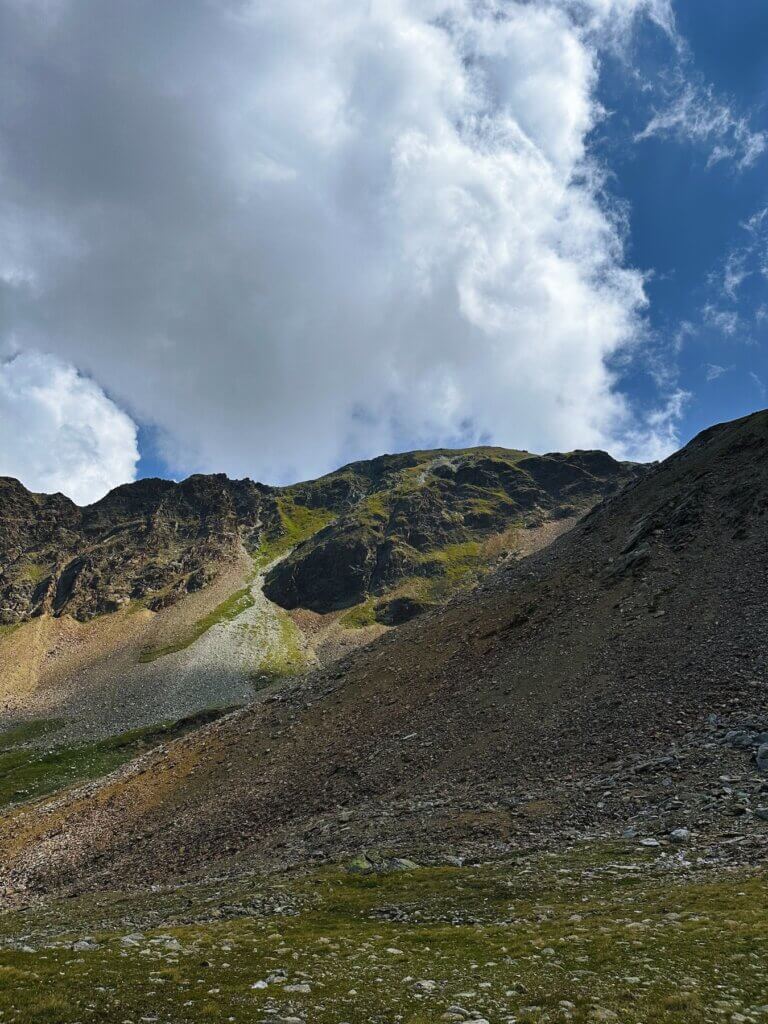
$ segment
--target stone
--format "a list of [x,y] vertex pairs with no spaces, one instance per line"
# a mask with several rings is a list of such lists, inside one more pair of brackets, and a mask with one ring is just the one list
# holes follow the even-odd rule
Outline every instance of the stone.
[[690,830],[684,827],[677,827],[669,834],[672,840],[677,843],[685,843],[691,838],[691,834]]
[[394,871],[408,871],[417,870],[420,866],[415,862],[406,858],[395,858],[387,863],[388,869]]
[[618,1014],[611,1010],[601,1007],[594,1007],[590,1012],[589,1019],[593,1021],[606,1022],[614,1021],[618,1020]]
[[726,733],[723,742],[736,749],[750,749],[755,743],[755,737],[753,733],[743,730],[731,730]]
[[347,872],[354,874],[371,874],[374,870],[374,864],[370,861],[365,853],[361,853],[352,859],[347,866]]

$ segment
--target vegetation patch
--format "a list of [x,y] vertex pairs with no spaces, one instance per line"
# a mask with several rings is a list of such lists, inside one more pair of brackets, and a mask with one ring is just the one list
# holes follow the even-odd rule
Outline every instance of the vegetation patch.
[[105,775],[152,746],[170,740],[219,717],[229,709],[212,709],[175,722],[167,722],[131,731],[88,744],[59,745],[48,748],[32,747],[24,744],[62,727],[62,720],[36,721],[0,734],[0,807],[27,801],[57,791],[70,785],[95,779]]
[[255,680],[263,684],[300,673],[306,667],[306,657],[300,641],[300,633],[298,628],[287,614],[283,613],[278,616],[276,624],[276,636],[272,639],[266,652],[263,656],[254,675]]
[[222,602],[206,616],[200,619],[191,627],[187,633],[171,643],[160,647],[145,650],[140,654],[139,661],[143,663],[148,663],[167,655],[173,654],[185,649],[195,642],[211,628],[218,624],[232,621],[256,603],[249,586],[237,591]]
[[28,561],[21,566],[21,570],[19,575],[19,579],[36,585],[49,576],[51,571],[49,565],[33,561]]
[[359,629],[376,624],[375,607],[375,603],[373,598],[368,598],[366,601],[351,608],[343,615],[339,621],[342,626],[349,629]]
[[311,508],[297,503],[289,496],[281,496],[277,500],[280,523],[280,531],[263,538],[255,554],[254,559],[257,571],[261,571],[278,558],[285,554],[298,544],[312,536],[332,521],[337,516],[331,511],[324,508]]
[[227,1020],[241,1024],[296,1019],[315,1024],[462,1021],[481,1019],[497,1024],[598,1024],[700,1024],[704,1021],[760,1022],[766,1019],[765,959],[768,952],[764,915],[768,886],[764,873],[678,874],[638,848],[588,845],[478,868],[431,868],[361,877],[333,867],[304,877],[247,878],[133,894],[110,893],[65,900],[0,917],[0,1020],[69,1024],[90,1019],[112,1024],[147,1019],[180,1024]]
[[61,729],[65,723],[63,719],[37,719],[22,723],[7,730],[0,732],[0,753],[4,753],[12,749],[32,742]]

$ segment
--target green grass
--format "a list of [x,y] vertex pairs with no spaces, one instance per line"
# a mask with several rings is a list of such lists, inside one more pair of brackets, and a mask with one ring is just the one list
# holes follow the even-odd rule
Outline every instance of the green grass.
[[198,620],[187,632],[172,643],[160,647],[143,650],[139,658],[140,663],[149,663],[161,657],[175,653],[187,648],[196,641],[212,627],[220,623],[232,621],[255,603],[250,587],[246,587],[233,594],[204,617]]
[[[177,1024],[230,1021],[247,1024],[296,1016],[313,1024],[435,1024],[456,1004],[497,1024],[612,1020],[620,1024],[701,1024],[705,1021],[765,1021],[767,997],[765,971],[768,942],[764,911],[768,889],[764,874],[680,876],[662,872],[638,849],[588,846],[479,868],[429,868],[413,872],[357,877],[332,868],[304,877],[247,878],[132,895],[108,894],[71,899],[0,917],[0,943],[9,938],[28,948],[0,950],[0,1021],[67,1023],[90,1020],[114,1024],[146,1018]],[[72,950],[71,942],[87,935],[93,937],[94,949]],[[285,981],[253,986],[283,970]],[[141,931],[135,945],[121,943],[121,936]],[[309,985],[309,992],[287,990],[295,984]],[[435,983],[419,990],[420,979]]]
[[376,620],[375,615],[375,603],[373,598],[368,598],[366,601],[351,608],[340,618],[340,624],[346,628],[351,629],[357,629],[366,627],[375,624]]
[[254,556],[254,560],[257,571],[261,571],[278,558],[287,553],[290,549],[318,532],[335,518],[335,514],[330,510],[321,508],[311,508],[298,504],[290,497],[282,496],[277,499],[280,522],[279,531],[263,538]]
[[173,738],[223,714],[224,710],[212,710],[175,722],[168,722],[131,731],[92,743],[54,746],[49,748],[31,747],[22,745],[59,728],[63,723],[59,720],[40,721],[24,725],[0,734],[0,807],[30,800],[57,791],[70,785],[98,778],[110,772],[149,747]]
[[39,583],[50,575],[51,569],[48,564],[29,561],[23,565],[19,578],[24,581],[35,584]]
[[442,569],[442,574],[450,585],[456,585],[478,569],[481,565],[483,560],[483,549],[481,543],[474,541],[448,545],[438,551],[429,554],[428,558],[435,561]]
[[24,745],[58,730],[65,724],[64,719],[36,719],[13,727],[0,733],[0,754],[19,746]]
[[263,683],[297,674],[306,667],[306,658],[299,640],[299,629],[286,613],[280,613],[277,620],[278,634],[276,641],[271,643],[267,651],[262,657],[254,674],[256,680]]

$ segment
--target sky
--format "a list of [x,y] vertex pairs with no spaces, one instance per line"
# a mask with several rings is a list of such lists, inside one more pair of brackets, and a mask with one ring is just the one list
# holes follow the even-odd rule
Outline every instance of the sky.
[[351,460],[399,450],[492,443],[539,452],[602,447],[621,459],[660,460],[708,425],[768,406],[768,6],[761,0],[252,0],[130,0],[0,0],[0,474],[15,476],[35,491],[62,491],[82,505],[139,476],[219,472],[278,484],[313,477]]

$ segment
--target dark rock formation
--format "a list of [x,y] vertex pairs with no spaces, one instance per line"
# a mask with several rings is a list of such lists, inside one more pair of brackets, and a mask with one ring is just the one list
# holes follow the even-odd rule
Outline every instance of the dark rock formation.
[[33,495],[16,480],[0,477],[0,625],[16,623],[42,613],[69,614],[83,621],[140,600],[153,611],[172,604],[185,594],[203,588],[243,550],[269,558],[304,540],[268,577],[267,595],[286,607],[300,606],[321,611],[353,605],[408,578],[441,575],[447,567],[429,556],[505,528],[521,517],[532,523],[538,517],[582,510],[638,475],[640,468],[616,462],[602,452],[539,457],[486,447],[468,451],[413,452],[356,463],[320,479],[284,488],[273,488],[248,480],[232,481],[224,475],[195,475],[180,483],[151,478],[117,488],[95,504],[80,509],[63,495]]
[[[535,526],[547,519],[579,514],[642,474],[644,468],[616,461],[604,452],[579,452],[541,456],[492,448],[463,451],[418,452],[347,467],[339,473],[358,477],[357,501],[350,511],[304,542],[268,574],[264,591],[270,599],[286,608],[305,607],[321,613],[363,602],[370,595],[381,595],[404,580],[437,577],[455,578],[475,560],[479,569],[484,562],[482,552],[468,547],[512,526]],[[435,602],[423,595],[408,595],[410,601],[423,607]],[[388,622],[392,612],[377,613],[380,622]]]

